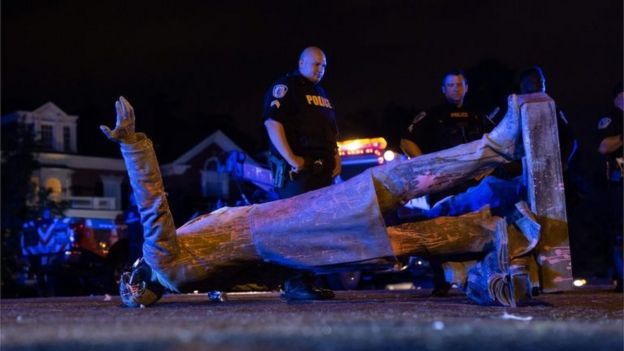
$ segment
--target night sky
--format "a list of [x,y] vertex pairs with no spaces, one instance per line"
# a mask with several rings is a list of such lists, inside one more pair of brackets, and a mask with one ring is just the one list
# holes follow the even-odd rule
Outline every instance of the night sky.
[[470,81],[469,100],[486,109],[493,108],[512,88],[513,73],[530,64],[541,64],[547,75],[547,91],[566,112],[585,149],[593,149],[592,131],[599,114],[610,107],[613,86],[622,79],[622,0],[579,1],[495,0],[471,1],[371,1],[104,1],[60,0],[52,1],[2,1],[2,115],[17,110],[32,110],[51,100],[67,113],[79,115],[79,148],[82,154],[118,156],[118,150],[99,133],[98,124],[114,124],[114,99],[123,94],[135,105],[139,129],[154,138],[161,160],[169,162],[219,127],[253,155],[268,146],[261,117],[262,97],[275,79],[295,68],[300,50],[309,45],[321,46],[329,59],[323,84],[337,110],[342,136],[386,136],[392,146],[397,145],[397,133],[414,110],[441,102],[440,76],[451,67],[462,67],[468,72]]

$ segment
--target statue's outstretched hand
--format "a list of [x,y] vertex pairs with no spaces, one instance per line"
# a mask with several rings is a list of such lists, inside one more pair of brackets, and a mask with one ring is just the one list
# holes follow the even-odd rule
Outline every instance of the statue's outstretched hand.
[[137,137],[135,133],[135,120],[134,109],[126,99],[122,96],[120,96],[119,100],[115,102],[116,112],[116,124],[114,130],[112,130],[108,127],[104,125],[100,125],[100,129],[109,140],[119,143],[132,143],[136,141]]

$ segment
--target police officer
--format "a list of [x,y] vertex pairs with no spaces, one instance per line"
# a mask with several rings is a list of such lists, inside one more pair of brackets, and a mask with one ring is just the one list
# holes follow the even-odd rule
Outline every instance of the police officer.
[[[577,161],[578,140],[575,137],[570,124],[566,115],[560,107],[556,105],[556,113],[559,145],[561,154],[561,161],[565,185],[566,201],[568,205],[579,200],[580,192],[587,187],[583,182],[584,181],[578,172],[578,167],[574,165]],[[517,93],[521,94],[546,93],[546,78],[543,69],[537,65],[534,65],[523,68],[517,75]],[[506,179],[512,179],[522,175],[522,161],[515,161],[501,166],[493,173],[498,177]],[[501,115],[493,117],[495,124],[504,116]]]
[[[263,118],[271,143],[271,159],[275,188],[280,198],[288,198],[312,190],[331,185],[334,177],[341,172],[341,164],[337,149],[337,128],[334,107],[323,88],[319,84],[324,75],[327,62],[325,54],[317,47],[307,47],[300,55],[297,71],[290,73],[276,82],[265,96]],[[284,282],[284,295],[287,299],[296,300],[323,299],[331,298],[335,295],[329,290],[318,288],[312,284],[313,275],[297,273]]]
[[[441,90],[445,98],[445,102],[417,114],[412,120],[410,124],[403,132],[400,144],[403,151],[409,158],[453,147],[463,143],[479,139],[491,124],[485,117],[480,115],[465,104],[465,97],[468,90],[468,84],[465,73],[460,69],[452,69],[443,76]],[[432,257],[430,263],[433,270],[434,296],[446,296],[451,286],[445,280],[441,265],[444,258]],[[428,201],[430,206],[449,195],[456,194],[464,191],[469,187],[478,183],[475,179],[441,193],[429,195]]]
[[284,172],[278,176],[283,183],[275,185],[280,198],[286,198],[332,184],[333,178],[340,173],[340,161],[337,151],[337,129],[333,104],[319,83],[323,77],[327,63],[325,55],[318,47],[307,47],[301,54],[297,70],[278,80],[266,94],[264,105],[264,122],[271,142],[271,152],[276,170],[281,165]]
[[622,137],[624,114],[624,94],[621,82],[616,88],[614,100],[614,105],[609,112],[600,118],[597,125],[600,141],[598,148],[598,152],[604,157],[605,165],[606,202],[604,212],[608,216],[607,223],[607,228],[610,244],[613,247],[612,258],[617,291],[622,291],[623,270],[622,265],[622,227],[623,205],[623,177],[624,155]]
[[[573,135],[568,119],[561,109],[558,106],[556,109],[558,133],[563,171],[567,172],[575,157],[578,147],[578,142]],[[519,80],[519,94],[529,94],[533,93],[546,92],[546,79],[543,71],[540,66],[535,65],[525,69],[520,73]]]
[[418,156],[424,153],[429,153],[452,147],[460,144],[479,139],[486,130],[485,129],[490,123],[465,104],[465,96],[468,91],[468,84],[465,73],[459,69],[453,69],[445,74],[442,83],[441,89],[445,99],[444,103],[417,114],[403,133],[401,141],[401,147],[408,157]]

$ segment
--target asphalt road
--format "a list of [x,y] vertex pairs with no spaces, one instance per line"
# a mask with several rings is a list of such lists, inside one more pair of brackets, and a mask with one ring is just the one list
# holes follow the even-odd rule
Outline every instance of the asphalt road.
[[0,300],[1,323],[0,346],[2,350],[203,350],[427,350],[620,350],[624,349],[623,294],[610,291],[612,287],[593,285],[562,294],[539,295],[529,306],[514,308],[476,306],[456,289],[446,298],[429,297],[430,290],[376,291],[339,291],[335,300],[306,303],[284,303],[276,292],[226,294],[226,302],[210,302],[205,294],[189,295],[167,295],[157,304],[148,308],[133,309],[120,307],[119,297],[102,296]]

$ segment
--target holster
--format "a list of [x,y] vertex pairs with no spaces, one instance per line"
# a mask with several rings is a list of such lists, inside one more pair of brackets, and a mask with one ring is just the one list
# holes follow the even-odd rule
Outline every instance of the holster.
[[273,186],[276,188],[283,188],[286,182],[286,178],[289,172],[289,164],[284,160],[273,155],[270,155],[269,158],[273,179]]

